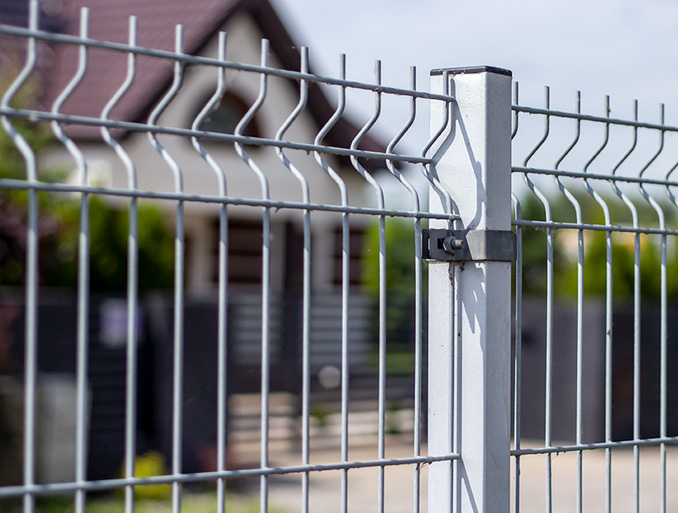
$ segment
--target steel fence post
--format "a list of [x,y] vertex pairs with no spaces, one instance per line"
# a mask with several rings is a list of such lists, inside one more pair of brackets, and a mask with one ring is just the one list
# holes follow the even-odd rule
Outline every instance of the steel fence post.
[[[475,259],[459,262],[431,260],[429,264],[429,420],[428,447],[430,455],[457,454],[460,459],[432,463],[429,468],[429,511],[434,513],[449,512],[508,512],[510,507],[510,344],[511,264],[507,261],[480,260]],[[457,230],[510,231],[510,179],[511,71],[489,67],[453,69],[431,71],[431,90],[435,93],[448,93],[456,99],[453,103],[431,102],[431,132],[436,134],[445,122],[447,127],[431,150],[433,161],[430,171],[451,198],[452,210],[460,218],[450,226],[444,221],[431,221],[430,227]],[[430,208],[432,212],[444,212],[446,208],[442,191],[431,191]]]

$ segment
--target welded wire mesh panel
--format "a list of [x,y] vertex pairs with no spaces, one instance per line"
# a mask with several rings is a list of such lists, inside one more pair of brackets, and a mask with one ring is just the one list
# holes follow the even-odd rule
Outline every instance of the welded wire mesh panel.
[[521,105],[516,84],[513,109],[513,159],[514,227],[518,235],[518,260],[515,271],[514,462],[514,511],[656,511],[674,510],[678,499],[669,484],[676,472],[674,448],[678,433],[675,408],[676,364],[670,342],[675,299],[676,223],[676,127],[665,123],[664,107],[640,116],[638,102],[622,105],[607,98],[596,100],[578,94],[572,99],[560,98],[554,108],[548,87],[542,104]]
[[[1,197],[3,321],[2,419],[11,441],[2,460],[13,463],[0,485],[1,507],[29,510],[58,499],[83,512],[104,503],[129,512],[139,509],[141,500],[168,498],[173,511],[191,511],[202,499],[218,511],[239,506],[227,489],[243,485],[263,511],[335,506],[336,510],[419,510],[423,463],[454,460],[455,454],[427,456],[423,440],[424,381],[422,227],[432,218],[452,221],[453,214],[427,214],[417,187],[438,187],[429,170],[432,141],[419,141],[414,130],[419,107],[438,102],[450,105],[452,97],[417,91],[413,77],[404,89],[381,85],[378,63],[374,83],[348,81],[343,59],[337,76],[323,77],[310,72],[308,51],[279,41],[262,42],[234,24],[231,39],[215,29],[210,39],[167,26],[155,40],[134,17],[124,28],[127,40],[109,41],[98,36],[106,31],[124,33],[113,17],[101,20],[84,9],[67,30],[51,31],[38,22],[38,2],[31,2],[27,26],[0,25],[0,36],[7,51],[3,61]],[[346,113],[366,97],[373,107],[353,124]],[[391,476],[409,474],[390,487],[399,495],[384,496]],[[257,19],[272,23],[268,10]],[[161,41],[165,46],[143,45],[143,41]]]

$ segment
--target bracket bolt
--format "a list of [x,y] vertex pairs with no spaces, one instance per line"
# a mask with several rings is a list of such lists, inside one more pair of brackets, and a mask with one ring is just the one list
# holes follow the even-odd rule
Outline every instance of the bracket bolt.
[[442,243],[443,249],[446,253],[450,254],[454,254],[455,250],[462,249],[464,245],[464,241],[461,239],[457,239],[453,236],[449,236],[444,238]]

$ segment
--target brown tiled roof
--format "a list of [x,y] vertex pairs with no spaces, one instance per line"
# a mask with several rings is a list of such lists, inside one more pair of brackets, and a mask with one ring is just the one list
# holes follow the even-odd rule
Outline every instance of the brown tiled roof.
[[[90,37],[99,40],[126,44],[128,37],[129,17],[134,14],[138,20],[138,46],[170,51],[174,50],[174,27],[180,23],[184,25],[184,52],[194,55],[236,9],[247,2],[246,0],[202,0],[198,3],[181,0],[144,1],[134,0],[65,0],[63,12],[56,18],[62,21],[63,32],[77,35],[79,28],[80,8],[86,5],[90,8]],[[120,86],[126,75],[127,54],[95,48],[89,48],[88,53],[88,69],[81,83],[61,109],[65,113],[95,117],[100,115],[104,107]],[[172,61],[144,56],[137,56],[137,70],[133,83],[111,114],[111,118],[127,121],[139,121],[170,82],[172,70]],[[51,105],[73,76],[77,65],[77,47],[70,45],[53,45],[54,55],[52,68],[44,71],[44,93],[42,101],[46,107]],[[81,135],[92,134],[92,131],[84,131]]]
[[[138,18],[138,46],[170,51],[174,51],[174,28],[178,23],[184,25],[184,53],[197,54],[235,12],[249,12],[285,69],[298,70],[300,59],[299,50],[268,0],[202,0],[195,2],[183,0],[43,0],[40,27],[46,30],[77,35],[79,30],[80,9],[84,6],[90,7],[90,37],[97,40],[127,43],[130,14]],[[82,81],[63,106],[62,113],[98,117],[106,104],[120,86],[126,74],[127,57],[124,53],[90,47],[88,51],[88,70]],[[136,75],[131,87],[111,113],[111,119],[130,121],[145,120],[152,107],[171,83],[172,73],[172,61],[138,55]],[[40,102],[48,109],[73,76],[77,65],[77,48],[72,45],[52,45],[47,58],[40,58],[43,92]],[[308,108],[319,127],[325,124],[335,110],[317,84],[309,89]],[[0,23],[27,26],[27,0],[0,0]],[[326,143],[335,146],[347,147],[359,129],[345,119],[341,119],[326,138]],[[98,131],[83,127],[75,128],[70,135],[84,139],[98,138]],[[360,145],[363,150],[383,151],[384,145],[367,136]]]

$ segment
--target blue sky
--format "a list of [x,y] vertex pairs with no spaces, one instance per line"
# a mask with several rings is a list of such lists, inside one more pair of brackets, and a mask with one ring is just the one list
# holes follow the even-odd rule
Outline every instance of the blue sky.
[[351,78],[370,81],[374,59],[382,59],[384,80],[394,85],[406,85],[409,65],[417,65],[420,85],[426,84],[430,68],[488,64],[511,69],[521,85],[522,96],[537,102],[541,100],[543,85],[550,85],[555,99],[562,97],[565,104],[571,103],[576,90],[581,89],[585,100],[602,106],[602,97],[609,93],[613,99],[612,110],[628,105],[637,97],[640,101],[641,116],[656,121],[659,101],[667,102],[667,122],[678,125],[678,2],[667,0],[612,0],[552,2],[541,0],[506,1],[498,0],[461,2],[436,0],[274,0],[275,5],[295,32],[300,43],[310,46],[313,63],[319,72],[335,74],[338,53],[348,54],[348,71]]
[[[347,53],[348,79],[373,81],[374,59],[383,61],[383,83],[407,88],[410,65],[417,65],[419,89],[428,89],[429,69],[477,65],[492,65],[510,69],[520,85],[520,104],[542,107],[545,85],[551,86],[551,107],[561,110],[574,111],[576,90],[582,90],[582,109],[585,113],[604,115],[605,95],[611,95],[611,117],[632,118],[633,99],[639,99],[639,117],[642,121],[659,122],[659,103],[666,102],[666,124],[678,124],[678,2],[667,0],[571,0],[567,1],[525,0],[447,1],[437,0],[272,0],[299,43],[310,47],[312,63],[317,73],[336,75],[338,54]],[[526,131],[524,119],[519,139],[514,142],[514,161],[520,161],[541,135],[543,121]],[[428,133],[426,114],[422,113],[409,149],[420,148]],[[392,127],[399,126],[406,112],[384,112],[383,134],[393,135]],[[350,111],[356,121],[366,120],[371,108],[371,98],[361,98]],[[640,141],[638,154],[641,159],[655,151],[657,134],[650,134],[652,138]],[[611,147],[612,158],[626,150],[627,141],[620,138]],[[595,133],[588,142],[590,154],[598,144],[601,134]],[[674,152],[667,152],[665,167],[675,162]],[[555,154],[547,151],[540,153],[549,159]]]

